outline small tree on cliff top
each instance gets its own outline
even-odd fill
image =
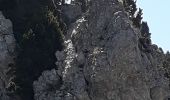
[[[123,2],[125,9],[129,14],[129,17],[132,19],[133,18],[136,11],[137,11],[136,2],[137,1],[131,0],[125,0],[123,1],[124,3]]]

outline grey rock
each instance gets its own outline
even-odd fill
[[[7,95],[8,93],[7,88],[11,82],[10,78],[11,76],[7,74],[11,67],[12,67],[14,66],[10,66],[14,64],[14,60],[16,52],[15,51],[15,45],[16,47],[15,39],[13,33],[12,24],[10,20],[5,18],[2,13],[1,11],[0,14],[0,100],[11,100],[9,96]],[[14,100],[14,98],[12,99]]]
[[[157,86],[152,88],[151,88],[150,92],[152,100],[166,100],[166,98],[168,98],[170,94],[169,95],[170,91],[166,88],[161,87]]]
[[[132,24],[127,15],[120,0],[91,0],[88,10],[78,18],[75,22],[70,25],[67,33],[64,38],[64,42],[65,48],[63,51],[57,51],[56,54],[58,61],[56,64],[58,67],[57,71],[56,71],[62,80],[62,85],[56,89],[57,93],[52,93],[48,99],[42,95],[34,99],[39,100],[53,100],[56,98],[58,98],[54,100],[120,100],[166,100],[169,95],[169,80],[164,77],[164,69],[162,69],[163,63],[165,56],[163,53],[157,50],[157,47],[151,45],[152,52],[151,53],[140,50],[139,45],[140,32],[135,29]],[[46,84],[49,79],[43,78],[47,80],[40,81],[40,78],[37,82],[41,84],[34,87],[35,91],[35,98],[39,92],[35,89],[42,84]],[[44,90],[48,97],[51,92],[45,88]],[[39,78],[49,76],[44,74]],[[154,88],[159,87],[161,88]]]
[[[67,4],[63,6],[62,5],[61,12],[63,13],[62,16],[65,22],[65,23],[69,24],[75,22],[76,20],[76,19],[80,17],[82,13],[81,9],[81,5],[77,4],[71,5],[73,4]]]
[[[34,97],[35,97],[35,100],[59,100],[61,99],[57,99],[56,94],[55,96],[55,92],[57,93],[56,89],[60,87],[61,82],[60,78],[57,74],[56,70],[54,69],[50,71],[45,71],[43,72],[41,78],[40,76],[37,82],[36,80],[33,84],[35,94],[36,93]]]

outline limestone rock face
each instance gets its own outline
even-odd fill
[[[9,85],[10,81],[10,77],[7,74],[10,69],[14,63],[15,51],[15,39],[13,33],[12,24],[10,20],[5,18],[2,13],[1,11],[0,14],[0,100],[9,100],[9,96],[8,98],[6,89]]]
[[[81,15],[81,17],[71,24],[69,29],[67,33],[64,38],[65,49],[62,51],[57,51],[56,56],[58,60],[56,63],[57,67],[57,70],[46,71],[40,76],[39,80],[34,83],[35,100],[167,100],[170,94],[169,89],[169,83],[168,79],[164,77],[163,63],[164,55],[158,48],[154,48],[154,45],[150,45],[152,52],[145,52],[140,50],[139,45],[139,37],[140,31],[135,29],[129,19],[127,14],[124,9],[122,3],[116,0],[91,0],[87,12]],[[55,86],[58,88],[53,88],[52,92],[46,87],[47,83],[51,86],[54,86],[60,82],[60,85]]]
[[[62,15],[63,19],[66,23],[67,24],[69,24],[75,21],[80,17],[82,13],[81,8],[81,6],[77,4],[75,5],[69,4],[67,4],[61,7],[63,8],[61,9],[63,13]]]
[[[34,90],[37,94],[35,94],[35,99],[44,100],[42,99],[51,100],[58,100],[57,96],[56,98],[54,94],[56,93],[56,89],[59,87],[60,87],[61,82],[60,78],[57,74],[56,70],[54,69],[50,71],[47,71],[43,72],[41,77],[39,77],[38,81],[35,81],[33,86],[35,87]],[[50,90],[51,93],[49,93]],[[49,91],[47,91],[48,89]],[[49,95],[46,95],[47,94]]]

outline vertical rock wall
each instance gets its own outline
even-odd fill
[[[15,55],[16,51],[15,53],[15,48],[16,44],[15,43],[15,39],[13,33],[12,24],[10,20],[5,18],[2,13],[1,11],[0,13],[0,100],[9,100],[9,96],[8,98],[7,94],[12,91],[7,91],[7,90],[10,86],[12,84],[11,81],[12,79],[8,72],[9,72],[12,67],[14,67],[14,61]],[[15,99],[14,97],[13,100]]]
[[[88,10],[79,17],[76,22],[71,24],[69,28],[67,33],[64,38],[65,49],[62,51],[57,51],[56,54],[58,61],[56,64],[59,68],[55,70],[44,72],[38,80],[34,82],[35,100],[43,100],[43,97],[45,94],[49,96],[48,98],[44,98],[44,100],[168,100],[169,90],[169,85],[168,79],[163,76],[164,72],[162,68],[163,64],[164,54],[159,52],[158,48],[154,48],[154,46],[150,45],[152,52],[144,52],[139,49],[139,37],[140,31],[134,28],[131,21],[129,20],[128,16],[123,7],[122,3],[116,0],[91,0],[89,4]],[[47,80],[55,80],[49,78],[54,77],[58,80],[62,81],[58,86],[60,87],[55,86],[57,82],[52,83]],[[55,73],[57,74],[52,74],[47,78],[41,78],[46,77],[50,74],[45,75],[44,73]],[[58,87],[53,90],[49,90],[50,86]],[[46,79],[42,83],[41,79]],[[43,85],[36,85],[38,84],[45,84]]]

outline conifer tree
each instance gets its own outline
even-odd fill
[[[141,30],[141,36],[146,38],[150,38],[151,34],[149,31],[149,28],[147,22],[142,22],[140,32]]]
[[[143,9],[139,8],[139,12],[138,10],[136,17],[135,15],[132,20],[135,27],[136,27],[140,28],[142,19],[144,18],[142,16],[143,12],[142,14],[142,10]]]
[[[125,9],[129,14],[129,18],[132,19],[133,18],[136,11],[137,11],[136,2],[137,1],[131,0],[125,0],[123,1],[124,3],[123,2]]]

